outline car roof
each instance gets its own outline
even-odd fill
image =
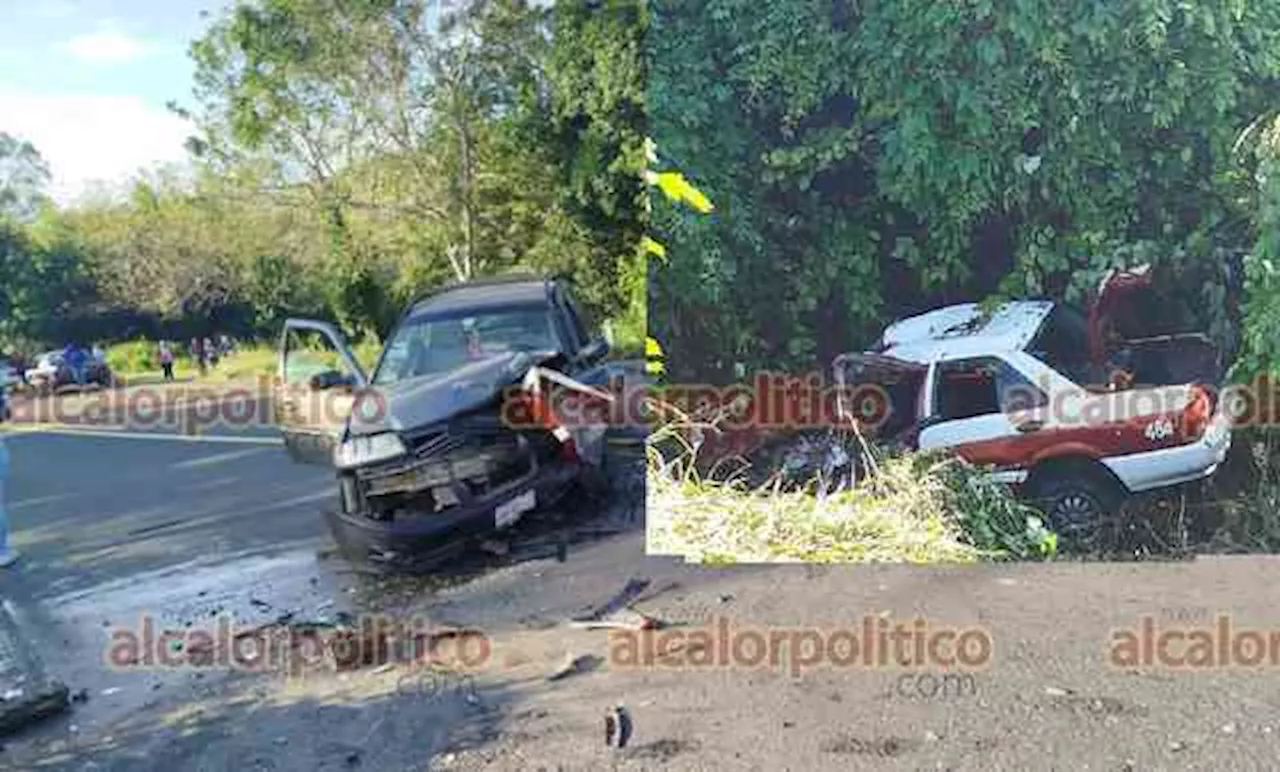
[[[988,315],[984,315],[980,306],[974,303],[952,305],[901,320],[887,327],[882,338],[886,348],[880,353],[905,360],[925,364],[939,360],[972,357],[1022,350],[1031,341],[1054,306],[1053,301],[1012,301],[999,306]]]
[[[520,275],[512,277],[499,277],[462,283],[448,287],[415,303],[411,310],[411,315],[426,312],[436,313],[519,305],[539,304],[546,303],[552,280],[540,277]]]

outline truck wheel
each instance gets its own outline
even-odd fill
[[[1045,513],[1049,527],[1065,539],[1077,545],[1090,542],[1100,528],[1119,508],[1123,501],[1123,491],[1097,474],[1073,471],[1048,475],[1032,486],[1031,495],[1035,504]]]

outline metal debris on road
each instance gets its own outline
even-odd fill
[[[570,620],[569,626],[579,629],[604,629],[635,630],[658,629],[663,626],[660,620],[640,613],[628,608],[624,608],[601,618]]]
[[[588,615],[576,618],[580,621],[591,619],[601,619],[634,603],[650,584],[650,580],[646,578],[633,578],[628,580],[623,589],[603,604],[593,609]]]
[[[565,659],[559,667],[546,677],[546,681],[557,681],[575,674],[587,672],[598,666],[602,660],[599,656],[589,654],[574,656],[571,652],[566,654]]]

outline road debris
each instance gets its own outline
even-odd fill
[[[606,746],[620,749],[625,748],[633,732],[633,724],[629,713],[623,704],[619,703],[605,713],[605,732]]]
[[[681,589],[682,585],[679,582],[671,580],[663,583],[657,587],[638,596],[632,603],[647,602],[667,593]]]
[[[650,579],[631,578],[620,591],[603,604],[595,607],[588,607],[587,613],[574,618],[574,621],[598,620],[606,618],[636,602],[644,591],[650,584]]]
[[[575,656],[570,651],[565,657],[561,665],[546,677],[547,682],[557,681],[579,673],[589,672],[594,669],[602,662],[602,658],[589,654]]]
[[[586,614],[570,619],[569,626],[580,629],[619,629],[632,630],[655,629],[662,626],[659,620],[640,613],[630,608],[641,596],[652,582],[646,578],[632,578],[625,584],[624,588],[602,605],[591,610]]]
[[[571,619],[568,625],[578,629],[594,629],[637,630],[658,629],[663,626],[660,620],[640,613],[626,607],[601,618]]]

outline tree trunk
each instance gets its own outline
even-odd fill
[[[472,156],[471,139],[465,123],[465,117],[459,121],[459,132],[461,147],[461,162],[462,168],[460,172],[464,245],[463,246],[463,264],[466,275],[463,279],[470,279],[474,270],[474,217],[472,195],[472,181],[473,173],[471,160]]]

